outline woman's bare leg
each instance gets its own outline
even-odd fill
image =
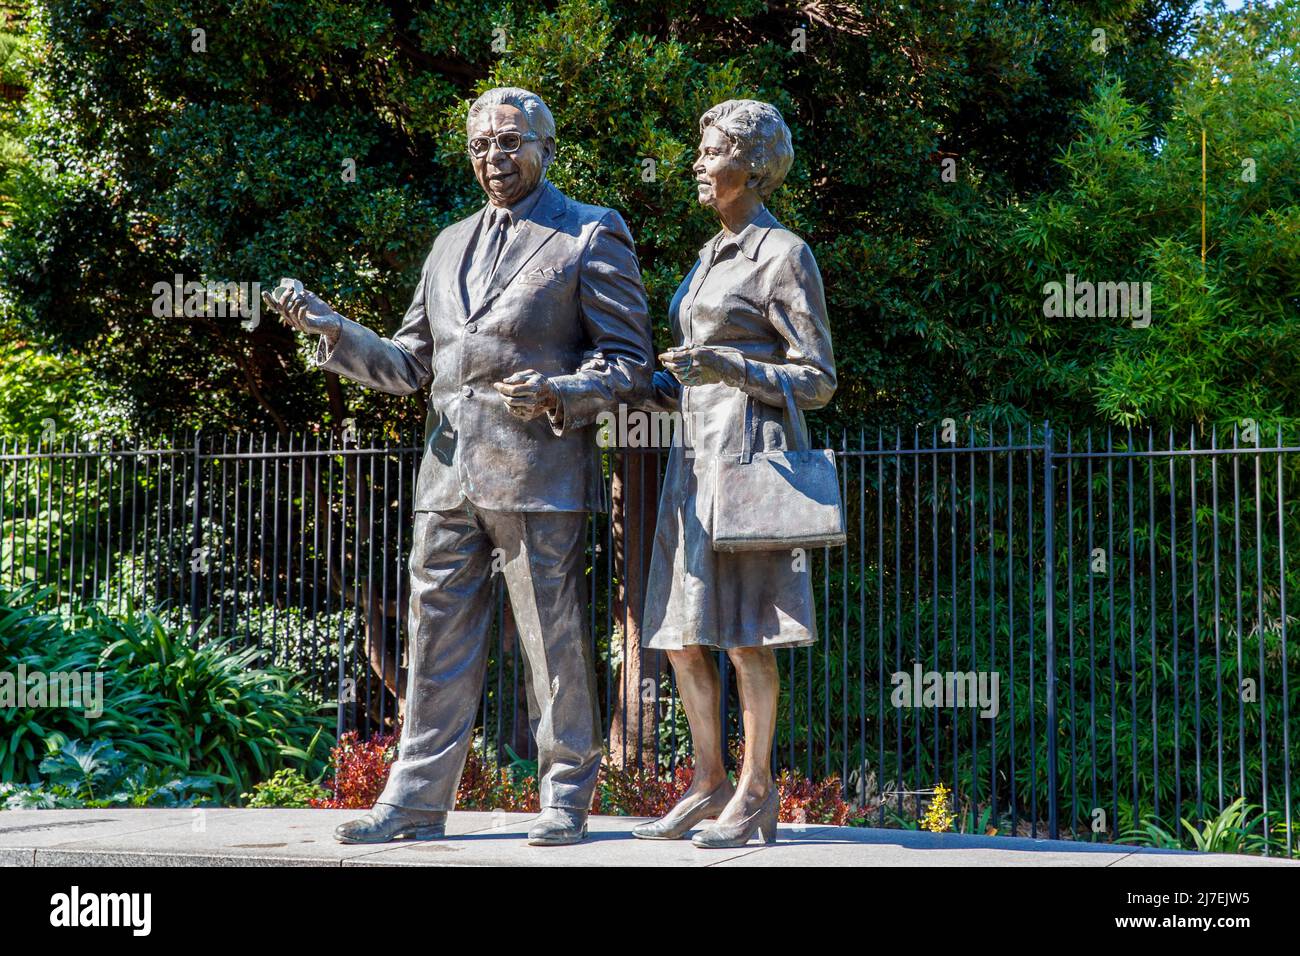
[[[694,761],[692,783],[684,796],[705,795],[726,781],[726,774],[720,722],[720,678],[712,649],[700,646],[689,646],[679,650],[667,651],[675,674],[678,688],[691,732]]]
[[[758,809],[767,798],[773,786],[771,770],[771,754],[779,695],[779,674],[774,652],[768,647],[731,648],[727,653],[737,673],[745,741],[743,765],[733,798],[718,819],[719,824],[738,822]]]

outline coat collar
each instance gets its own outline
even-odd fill
[[[764,205],[753,220],[734,236],[728,236],[720,229],[700,251],[701,260],[709,261],[726,248],[733,245],[751,261],[757,261],[762,242],[773,228],[779,228],[780,223]]]

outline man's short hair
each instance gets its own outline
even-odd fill
[[[501,87],[491,89],[479,96],[470,107],[467,116],[467,132],[478,114],[485,109],[497,106],[513,106],[525,114],[528,120],[530,130],[537,134],[540,142],[555,138],[555,122],[549,109],[541,97],[525,89],[514,87]]]
[[[709,126],[715,126],[735,143],[741,156],[759,177],[757,191],[764,201],[781,185],[793,162],[793,151],[790,132],[779,111],[772,105],[761,101],[742,99],[725,101],[706,111],[700,119],[701,136]]]

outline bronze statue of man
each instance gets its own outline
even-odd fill
[[[583,839],[603,747],[586,624],[586,513],[605,506],[593,425],[600,412],[638,402],[647,389],[654,362],[644,291],[632,238],[618,211],[571,201],[545,175],[556,151],[554,120],[542,98],[521,88],[496,88],[480,96],[467,113],[468,149],[474,172],[487,197],[486,206],[437,234],[400,329],[389,339],[337,314],[314,294],[282,285],[267,302],[297,329],[320,335],[316,364],[380,391],[401,395],[430,389],[423,455],[415,493],[406,710],[398,760],[374,809],[335,831],[341,843],[441,838],[466,759],[486,671],[494,563],[503,572],[525,658],[531,726],[538,744],[541,815],[529,832],[531,845],[569,844]]]

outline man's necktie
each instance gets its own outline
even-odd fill
[[[487,232],[480,243],[472,267],[472,274],[475,280],[470,286],[470,302],[471,308],[477,307],[486,295],[506,241],[507,230],[510,222],[509,211],[499,208],[493,208]]]

